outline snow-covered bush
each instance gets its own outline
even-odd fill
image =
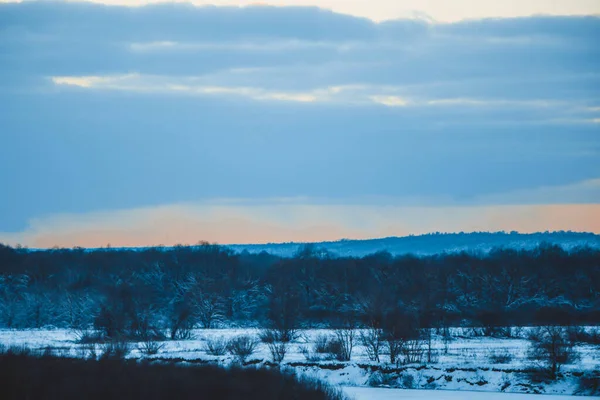
[[[261,342],[268,344],[268,343],[283,342],[288,343],[293,341],[297,339],[299,334],[297,330],[293,329],[264,329],[258,335]]]
[[[208,338],[205,343],[205,350],[209,355],[216,356],[221,356],[227,353],[228,347],[228,343],[225,339],[218,337],[214,337],[212,338]]]
[[[284,342],[274,342],[272,343],[268,343],[267,346],[271,355],[273,362],[278,363],[282,362],[287,352],[287,348],[288,344]]]
[[[259,338],[262,343],[269,344],[277,342],[280,338],[277,331],[273,329],[263,329],[258,335]]]
[[[253,337],[249,335],[241,335],[231,339],[227,344],[227,350],[234,356],[235,356],[240,363],[244,363],[247,359],[249,357],[255,352],[257,344],[257,340]]]
[[[328,346],[331,339],[328,335],[320,334],[315,337],[313,345],[313,351],[316,353],[321,354],[325,354],[329,352],[329,348]]]
[[[147,341],[143,341],[139,346],[138,344],[138,350],[143,354],[148,356],[149,355],[153,355],[158,354],[158,353],[164,346],[164,344],[156,341],[154,340],[145,340]]]

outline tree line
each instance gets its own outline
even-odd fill
[[[600,251],[585,246],[566,250],[556,245],[542,244],[533,249],[498,248],[484,254],[471,253],[441,254],[426,256],[403,255],[395,257],[385,252],[359,257],[333,257],[327,251],[311,246],[302,247],[292,258],[277,257],[264,252],[259,254],[237,253],[225,247],[204,243],[197,246],[158,247],[141,249],[107,249],[59,248],[37,251],[0,245],[0,326],[7,328],[33,328],[51,326],[79,329],[94,327],[108,337],[146,337],[166,335],[174,339],[187,338],[194,327],[211,328],[222,326],[260,326],[286,333],[299,328],[320,327],[379,327],[394,331],[409,327],[440,328],[451,326],[479,326],[491,330],[502,326],[547,325],[579,325],[600,323]]]

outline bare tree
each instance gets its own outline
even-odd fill
[[[209,329],[213,328],[224,319],[225,299],[218,294],[212,287],[214,283],[212,279],[203,276],[191,274],[181,286],[188,299],[193,310],[194,317],[204,329]]]
[[[63,319],[67,326],[73,329],[85,329],[93,322],[93,315],[92,310],[96,308],[94,299],[88,293],[76,294],[67,292],[62,299],[60,306],[62,319]]]
[[[335,329],[334,333],[336,342],[339,347],[338,360],[341,361],[350,361],[354,344],[356,332],[353,326],[347,326],[347,327]]]
[[[382,329],[374,327],[370,327],[361,331],[359,336],[360,342],[365,348],[366,353],[369,359],[372,361],[380,362],[380,354],[382,350],[384,343],[384,334]]]
[[[548,365],[552,379],[555,379],[562,365],[568,363],[575,361],[579,356],[575,351],[573,343],[568,340],[568,333],[566,327],[552,326],[543,326],[534,329],[530,334],[530,338],[529,358],[535,361]]]
[[[279,284],[269,288],[269,304],[268,317],[272,328],[278,332],[280,341],[285,342],[290,342],[294,340],[297,334],[300,316],[300,309],[299,296],[294,286],[287,285],[287,282],[283,283],[279,282]]]
[[[415,349],[420,343],[421,334],[418,326],[416,316],[413,314],[404,313],[399,310],[395,310],[386,314],[382,324],[383,336],[389,355],[390,363],[395,364],[400,362],[400,356],[404,351],[405,361],[411,360],[410,354],[410,350],[407,350],[407,345]],[[412,343],[407,343],[412,340]]]
[[[192,285],[186,280],[179,281],[175,280],[171,283],[170,292],[174,294],[169,303],[168,315],[167,319],[168,323],[170,338],[173,340],[190,339],[192,336],[192,331],[196,321],[194,313],[191,289]]]
[[[26,275],[13,275],[1,276],[0,274],[0,322],[9,328],[13,328],[17,324],[19,313],[22,307],[22,300],[30,278]]]
[[[407,364],[416,363],[420,363],[423,361],[424,351],[423,344],[421,339],[417,337],[411,338],[405,341],[404,342],[401,350],[404,357],[403,363]],[[431,350],[428,350],[428,362],[432,362]]]
[[[194,299],[194,304],[195,314],[202,327],[205,329],[210,329],[215,327],[218,323],[223,321],[224,315],[224,300],[219,296],[212,294],[204,293],[200,292],[195,294]]]

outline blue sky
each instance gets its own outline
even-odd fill
[[[364,2],[295,2],[305,7],[254,6],[242,7],[160,4],[135,7],[85,3],[24,2],[0,4],[0,180],[4,185],[0,203],[0,242],[38,246],[174,244],[208,240],[222,243],[357,238],[437,231],[570,229],[600,232],[600,49],[596,43],[600,33],[597,2],[575,1],[570,9],[550,1],[532,1],[529,6],[494,7],[492,2],[465,2],[461,13],[438,2],[404,2],[404,9],[382,0],[367,8]]]

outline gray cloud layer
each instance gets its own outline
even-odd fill
[[[34,216],[62,212],[82,212],[218,198],[322,197],[348,200],[370,196],[422,198],[441,203],[506,202],[507,192],[534,193],[536,188],[571,187],[600,176],[600,49],[595,42],[600,35],[599,17],[538,17],[437,24],[408,19],[378,23],[312,8],[226,8],[167,5],[130,8],[83,4],[24,3],[0,5],[0,136],[0,178],[8,195],[0,197],[0,231],[16,230]],[[58,85],[50,77],[116,77],[135,74],[136,87],[91,85]],[[599,202],[595,194],[572,192],[548,195],[546,202]],[[325,101],[295,102],[299,94],[328,93],[345,88]],[[171,89],[175,87],[213,88],[212,92]],[[239,87],[260,94],[239,96]]]

